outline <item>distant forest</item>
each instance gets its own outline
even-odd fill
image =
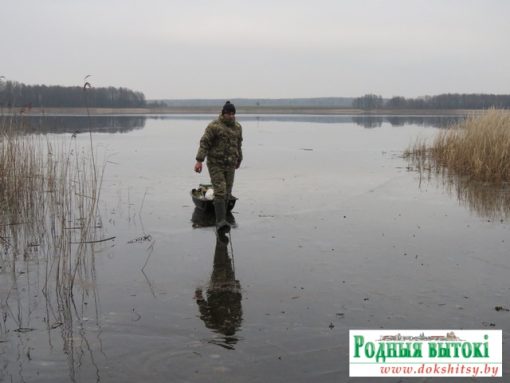
[[[199,99],[147,100],[142,92],[131,90],[127,88],[105,87],[96,88],[88,86],[69,86],[28,85],[14,81],[3,81],[0,76],[0,108],[23,107],[83,107],[106,108],[142,108],[146,107],[193,108],[221,108],[225,101],[224,99]],[[485,109],[493,107],[498,108],[510,108],[510,95],[480,94],[444,94],[414,98],[407,98],[398,96],[386,99],[379,95],[367,94],[359,98],[339,97],[305,98],[285,98],[277,99],[261,98],[257,99],[235,98],[230,99],[238,107],[257,108],[309,108],[340,109],[353,108],[365,110],[374,110],[395,109],[399,110],[442,109]]]
[[[125,88],[105,87],[96,88],[88,86],[81,87],[77,86],[67,86],[28,85],[13,81],[0,82],[0,106],[9,108],[14,107],[87,107],[125,108],[144,107],[147,105],[144,93]]]
[[[400,109],[405,110],[418,109],[486,109],[491,107],[500,108],[510,108],[510,95],[478,94],[444,94],[414,98],[407,98],[398,96],[386,99],[379,95],[368,94],[358,98],[339,97],[319,98],[251,99],[230,99],[238,107],[279,108],[328,108],[338,109],[353,108],[365,110],[392,109]],[[220,108],[226,100],[220,99],[190,99],[186,100],[157,100],[158,104],[170,107],[215,107]]]
[[[480,94],[442,94],[434,96],[428,96],[416,98],[393,97],[389,99],[384,99],[380,95],[368,94],[362,97],[354,98],[352,107],[365,110],[382,109],[485,109],[493,107],[496,108],[510,108],[510,95]]]

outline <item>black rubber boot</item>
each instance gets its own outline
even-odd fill
[[[224,199],[214,199],[214,204],[216,219],[216,232],[220,235],[224,236],[226,234],[230,232],[230,225],[226,219],[226,208]]]

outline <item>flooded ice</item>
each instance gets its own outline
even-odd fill
[[[3,254],[0,272],[1,323],[0,328],[0,380],[8,382],[169,382],[336,382],[349,381],[349,329],[503,329],[503,355],[509,354],[510,312],[495,307],[510,308],[508,193],[456,184],[437,175],[419,174],[401,155],[417,137],[431,137],[451,118],[387,118],[265,116],[257,118],[240,115],[244,137],[244,162],[236,174],[234,193],[239,199],[233,211],[238,226],[231,232],[229,244],[217,243],[213,228],[192,228],[191,219],[194,207],[189,190],[209,181],[207,172],[198,175],[193,172],[194,159],[201,134],[211,116],[140,117],[137,123],[112,119],[109,126],[94,129],[93,142],[105,170],[101,196],[102,237],[115,239],[94,244],[87,262],[88,271],[76,280],[72,300],[57,296],[50,280],[46,286],[44,269],[52,266],[35,252],[14,264]],[[55,129],[38,128],[49,137],[76,134],[76,140],[86,146],[89,136],[78,128]],[[509,364],[503,364],[503,376],[510,373]]]

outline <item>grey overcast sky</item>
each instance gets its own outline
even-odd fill
[[[374,93],[389,97],[396,95],[411,97],[449,92],[510,93],[510,0],[252,0],[248,1],[206,0],[1,0],[1,39],[0,74],[11,80],[32,84],[82,85],[84,76],[90,75],[93,86],[121,86],[142,91],[149,98],[264,98],[352,96]]]

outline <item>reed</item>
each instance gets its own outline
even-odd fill
[[[100,220],[98,213],[98,201],[102,177],[102,173],[97,171],[92,150],[92,142],[84,146],[78,144],[75,137],[66,139],[50,139],[45,136],[28,135],[24,133],[23,118],[14,123],[0,123],[0,209],[2,213],[0,220],[0,246],[3,250],[0,257],[14,269],[18,261],[28,261],[32,257],[46,257],[48,262],[47,276],[52,275],[52,281],[62,295],[71,294],[75,278],[90,278],[90,264],[94,262],[85,255],[91,254]]]
[[[105,241],[99,237],[102,228],[98,205],[105,166],[98,169],[91,131],[89,140],[82,141],[75,135],[69,136],[39,135],[29,132],[24,125],[23,113],[4,116],[0,110],[0,269],[5,277],[0,294],[0,342],[12,341],[19,353],[30,358],[30,351],[34,349],[33,344],[21,337],[15,337],[9,334],[30,332],[46,326],[50,348],[57,339],[49,333],[61,333],[62,347],[67,359],[69,371],[69,380],[76,381],[87,354],[99,380],[99,371],[87,335],[87,322],[84,318],[95,318],[95,325],[99,325],[99,297],[96,290],[95,247],[97,242]],[[21,379],[22,359],[18,356],[19,367]],[[36,320],[41,318],[41,323],[34,327]]]
[[[478,214],[489,219],[508,219],[510,212],[510,111],[490,109],[480,115],[468,117],[464,122],[453,125],[448,129],[440,131],[430,142],[423,139],[417,139],[414,144],[404,152],[404,158],[408,159],[414,169],[418,171],[420,176],[420,183],[430,181],[433,176],[438,177],[449,194],[457,198],[459,202]]]
[[[420,139],[404,152],[404,157],[412,160],[419,169],[434,169],[438,171],[445,168],[448,173],[465,177],[470,180],[500,184],[510,182],[510,111],[491,109],[479,115],[469,117],[464,121],[440,132],[430,144]]]

